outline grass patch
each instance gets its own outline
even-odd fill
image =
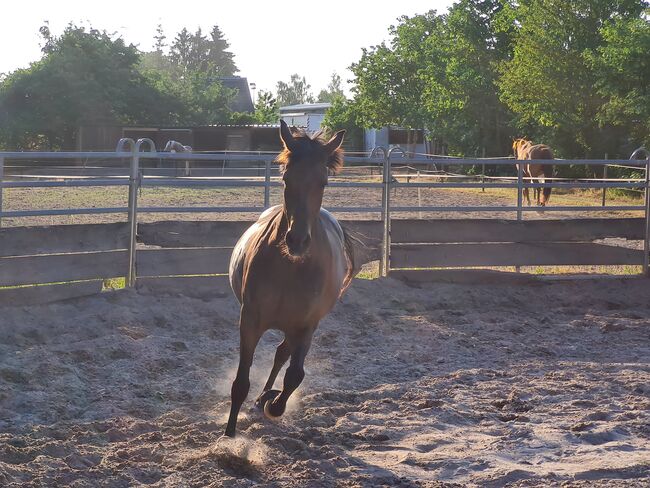
[[[111,291],[126,288],[126,277],[118,277],[116,278],[111,278],[103,280],[102,291]]]

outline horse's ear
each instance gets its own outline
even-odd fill
[[[327,165],[333,174],[337,174],[343,166],[343,151],[341,147],[346,130],[339,131],[326,143],[325,148],[328,154]]]
[[[286,149],[290,151],[295,147],[295,142],[294,137],[291,131],[285,121],[281,119],[280,122],[280,137]]]
[[[327,154],[331,154],[341,146],[343,142],[344,137],[346,130],[340,130],[326,143],[325,147]]]

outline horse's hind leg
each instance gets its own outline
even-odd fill
[[[283,388],[280,394],[272,401],[265,404],[264,408],[267,415],[271,417],[280,417],[285,411],[287,401],[291,395],[298,387],[304,378],[304,361],[311,345],[312,336],[312,332],[310,331],[302,336],[296,343],[295,348],[291,354],[291,359],[290,364],[285,374]]]
[[[231,394],[231,407],[225,435],[234,438],[238,414],[242,405],[248,394],[250,387],[249,374],[253,359],[255,349],[261,335],[257,329],[256,324],[251,324],[244,320],[244,312],[242,309],[242,317],[240,321],[240,359],[236,377],[232,385]]]
[[[261,408],[264,406],[262,400],[264,394],[272,389],[278,374],[280,370],[289,358],[291,354],[291,349],[286,337],[281,344],[277,347],[274,360],[273,366],[268,379],[264,387],[262,392],[256,401],[256,405]]]

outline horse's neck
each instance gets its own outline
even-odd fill
[[[279,244],[284,240],[289,227],[289,223],[286,214],[286,210],[283,205],[280,213],[274,218],[278,219],[274,223],[275,228],[270,240],[272,244]],[[311,225],[312,242],[319,242],[327,237],[320,217],[320,208],[318,213]]]

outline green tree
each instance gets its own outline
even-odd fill
[[[208,50],[207,56],[208,64],[213,70],[216,75],[221,76],[233,76],[239,71],[234,61],[234,54],[228,50],[230,45],[225,39],[219,27],[215,24],[210,33],[210,37],[207,44]]]
[[[180,105],[174,97],[158,89],[153,82],[139,71],[140,55],[134,45],[126,45],[122,38],[115,38],[103,31],[69,25],[60,37],[53,36],[46,24],[41,30],[44,41],[42,59],[26,69],[17,70],[6,77],[0,85],[0,140],[5,147],[19,149],[45,148],[50,149],[73,148],[77,127],[86,124],[120,123],[125,124],[170,123],[172,114],[180,109]]]
[[[498,63],[506,59],[510,52],[511,33],[504,21],[504,11],[508,5],[500,0],[461,0],[452,7],[447,14],[439,15],[433,10],[421,15],[400,18],[398,24],[390,28],[391,42],[363,50],[361,60],[350,67],[356,77],[353,91],[360,124],[367,127],[393,125],[411,129],[425,128],[457,154],[480,155],[485,148],[487,154],[502,155],[509,145],[509,113],[499,98],[496,84]]]
[[[601,127],[611,126],[621,130],[627,137],[630,143],[627,147],[623,146],[623,153],[618,152],[620,157],[625,157],[633,147],[641,144],[650,145],[650,23],[646,17],[626,19],[618,17],[607,23],[601,29],[603,44],[594,51],[588,52],[586,56],[589,66],[593,68],[597,80],[595,84],[597,92],[605,101],[598,110],[597,118]]]
[[[359,150],[363,149],[363,141],[364,131],[357,119],[358,111],[353,101],[349,100],[342,96],[333,99],[332,106],[327,111],[321,125],[327,130],[327,132],[332,134],[339,130],[346,129],[346,135],[344,141],[344,146],[349,150]]]
[[[200,27],[192,35],[185,27],[178,33],[171,46],[169,58],[175,76],[179,77],[189,73],[199,72],[207,74],[213,78],[233,76],[238,70],[234,61],[234,56],[229,50],[229,44],[216,24],[212,29],[209,36],[205,36]]]
[[[614,19],[626,20],[639,17],[646,3],[635,0],[624,0],[613,2],[606,0],[577,0],[570,2],[559,0],[530,0],[522,3],[515,11],[516,25],[520,26],[515,36],[514,54],[512,60],[503,65],[500,81],[501,98],[516,115],[516,126],[528,135],[552,145],[558,154],[566,157],[601,156],[618,142],[613,140],[619,132],[604,124],[601,107],[606,103],[602,91],[594,90],[596,74],[589,60],[590,53],[598,52],[604,41],[603,34]]]
[[[279,119],[279,107],[278,102],[271,92],[262,90],[259,91],[255,105],[255,119],[257,123],[264,124],[276,123]]]
[[[277,99],[279,106],[293,105],[297,104],[310,103],[314,103],[314,98],[310,91],[311,87],[306,81],[305,77],[301,77],[297,74],[293,74],[289,83],[278,81],[276,89],[277,93]]]
[[[426,86],[423,96],[426,110],[427,128],[442,139],[447,141],[452,149],[462,154],[475,156],[483,154],[496,156],[509,153],[511,131],[509,127],[511,115],[500,100],[496,80],[498,76],[497,65],[509,57],[511,50],[509,30],[502,28],[502,17],[507,6],[500,0],[462,0],[453,6],[437,25],[438,29],[432,32],[423,42],[428,61],[421,70]]]
[[[321,90],[317,98],[317,102],[322,102],[333,103],[334,100],[338,98],[344,97],[344,93],[342,87],[342,79],[337,73],[333,73],[330,81],[326,89]]]

